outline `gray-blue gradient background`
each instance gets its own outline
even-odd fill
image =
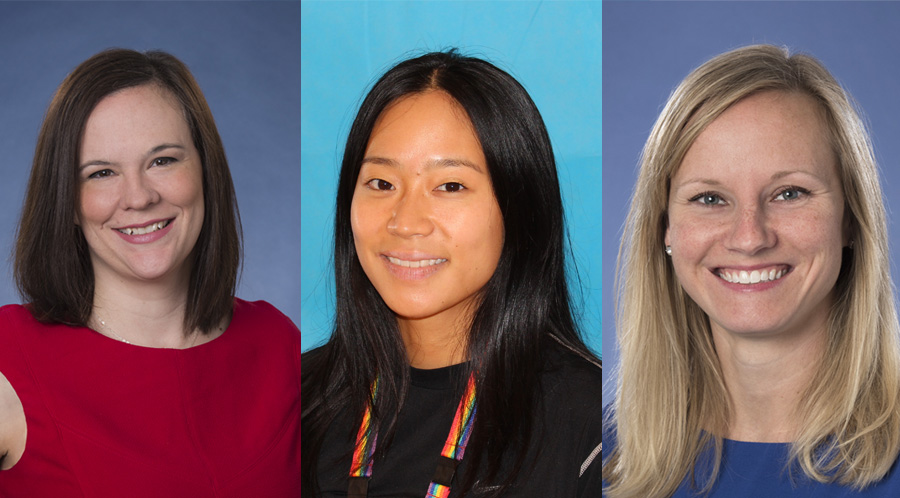
[[[486,58],[519,79],[535,102],[545,121],[556,157],[571,246],[581,281],[572,281],[586,341],[597,352],[600,347],[601,150],[600,49],[600,2],[460,1],[337,2],[304,0],[302,14],[302,59],[303,81],[302,104],[302,344],[304,351],[324,343],[330,335],[334,311],[334,279],[331,266],[333,222],[338,171],[346,137],[361,100],[376,79],[395,63],[426,51],[459,47],[463,53]]]
[[[243,223],[245,259],[237,296],[250,300],[267,299],[299,324],[300,312],[300,2],[14,2],[0,1],[0,175],[0,304],[20,302],[12,277],[11,257],[17,225],[41,121],[55,89],[72,69],[88,57],[106,48],[119,47],[140,50],[160,49],[170,52],[188,65],[207,98],[224,144],[237,193]]]
[[[603,181],[603,309],[604,400],[608,404],[613,398],[617,361],[614,321],[615,291],[613,284],[616,257],[635,179],[640,152],[654,122],[671,91],[693,69],[715,55],[747,44],[770,43],[809,53],[821,60],[843,86],[853,95],[868,119],[887,203],[895,286],[898,279],[896,258],[900,234],[897,214],[891,215],[891,207],[897,208],[900,197],[900,59],[900,2],[622,2],[604,1],[603,6],[603,140],[604,148]]]

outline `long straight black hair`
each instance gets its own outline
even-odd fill
[[[379,79],[364,100],[349,132],[340,172],[334,230],[334,265],[337,300],[333,334],[321,353],[304,365],[310,374],[302,377],[303,484],[311,491],[316,488],[315,475],[323,438],[331,421],[341,413],[350,413],[359,421],[370,398],[370,388],[376,376],[380,376],[378,396],[373,407],[373,419],[379,429],[379,455],[389,446],[409,384],[408,360],[395,317],[366,276],[355,252],[349,208],[374,123],[387,107],[402,97],[429,91],[445,91],[466,111],[483,149],[495,195],[502,213],[505,235],[498,267],[483,289],[469,332],[466,350],[470,372],[475,372],[478,414],[466,454],[470,474],[461,487],[463,493],[471,489],[477,476],[482,483],[499,486],[492,496],[500,496],[521,469],[531,435],[543,346],[551,340],[586,358],[597,361],[580,337],[572,311],[566,275],[566,237],[562,202],[551,143],[538,110],[524,88],[513,77],[484,60],[463,56],[454,51],[429,53],[397,64]]]

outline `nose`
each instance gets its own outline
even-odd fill
[[[434,228],[430,215],[430,210],[428,201],[424,195],[412,191],[408,191],[398,198],[392,209],[391,217],[387,226],[389,233],[403,237],[425,236],[431,233]]]
[[[144,209],[156,203],[160,200],[159,192],[142,171],[131,174],[125,174],[120,202],[123,208],[137,210]]]
[[[726,241],[726,248],[748,254],[755,254],[763,250],[774,246],[777,240],[777,236],[771,227],[764,208],[757,205],[749,205],[736,212],[731,231]]]

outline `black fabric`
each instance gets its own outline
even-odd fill
[[[601,463],[598,455],[579,478],[581,467],[599,445],[602,437],[601,414],[601,369],[557,346],[546,350],[540,385],[542,395],[534,412],[535,424],[525,466],[519,474],[514,487],[503,498],[534,498],[600,497]],[[399,416],[396,434],[385,457],[374,461],[372,476],[368,484],[368,498],[423,498],[435,473],[465,382],[461,379],[464,365],[430,370],[410,369],[411,385],[407,400]],[[318,467],[319,492],[315,496],[325,498],[346,497],[353,441],[359,422],[345,413],[334,421],[324,441]],[[457,469],[450,497],[460,497],[459,483],[468,475],[467,455]],[[475,498],[490,490],[490,483],[480,483],[466,497]],[[307,355],[316,355],[317,349],[304,354],[302,365],[307,365]]]

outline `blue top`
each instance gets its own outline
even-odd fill
[[[807,498],[860,497],[874,498],[881,497],[900,497],[900,473],[895,462],[888,474],[883,480],[861,491],[836,484],[823,484],[808,478],[796,464],[788,470],[787,465],[790,443],[761,443],[736,441],[725,439],[723,450],[723,458],[718,478],[711,492],[704,496],[691,483],[691,478],[687,476],[671,498],[760,498],[794,497]],[[604,456],[612,454],[616,444],[613,430],[605,428],[603,432]],[[706,474],[698,466],[697,481],[702,489]],[[603,489],[608,484],[604,480]]]

